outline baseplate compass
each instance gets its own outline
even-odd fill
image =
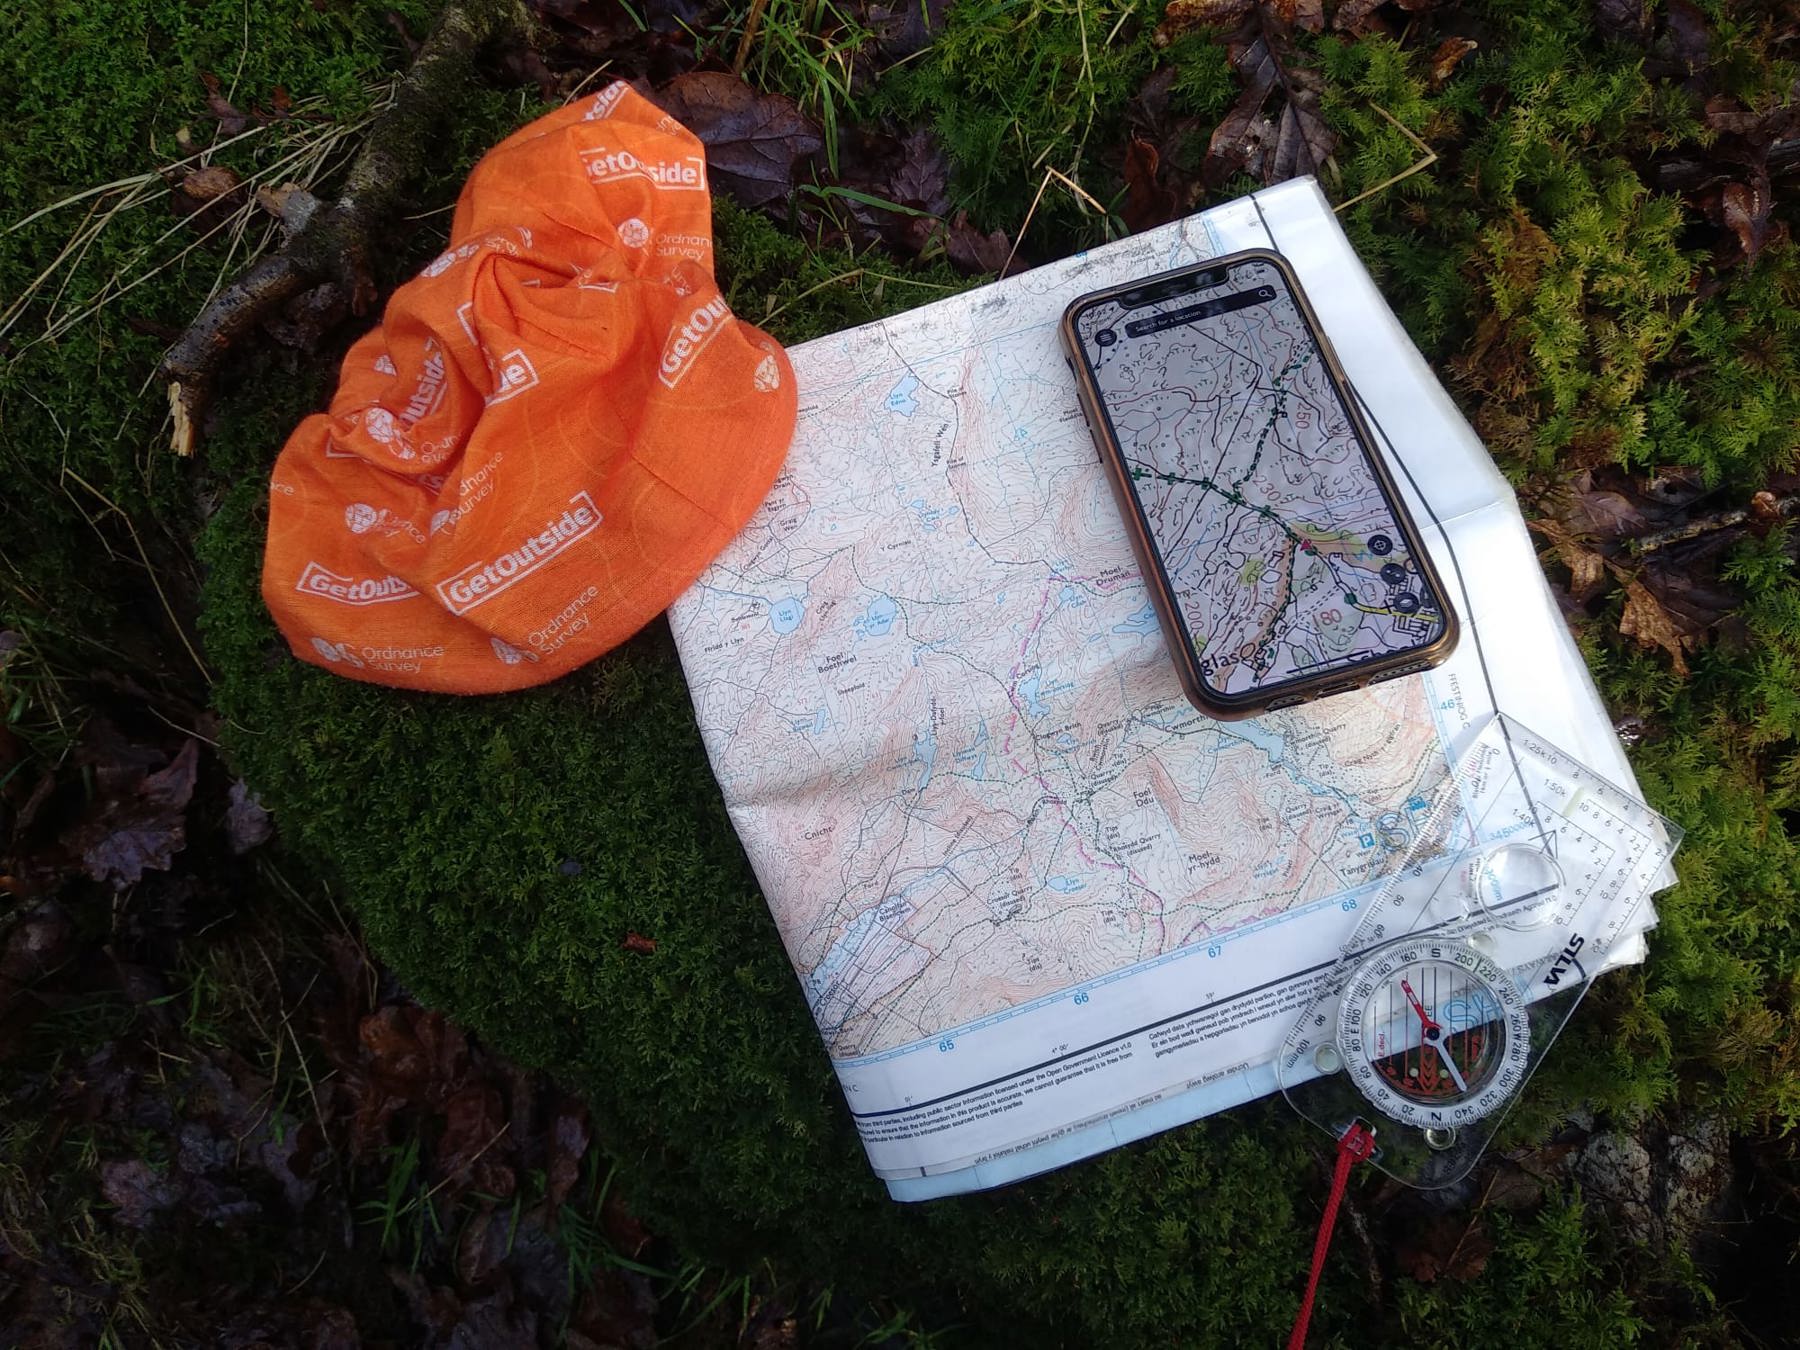
[[[1363,917],[1284,1045],[1275,1067],[1284,1095],[1303,1116],[1338,1138],[1359,1118],[1376,1130],[1375,1165],[1400,1180],[1426,1189],[1448,1185],[1466,1176],[1592,980],[1643,931],[1639,916],[1650,895],[1674,879],[1670,865],[1682,831],[1643,802],[1511,718],[1498,714],[1475,737],[1399,842],[1401,860],[1358,906]]]

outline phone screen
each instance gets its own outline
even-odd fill
[[[1101,299],[1080,312],[1074,326],[1126,464],[1129,479],[1209,687],[1222,695],[1260,694],[1287,683],[1430,646],[1445,632],[1443,605],[1420,568],[1411,539],[1344,405],[1322,352],[1280,268],[1252,258],[1181,279],[1153,279],[1140,289]]]

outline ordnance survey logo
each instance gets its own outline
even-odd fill
[[[307,564],[295,588],[301,593],[330,599],[339,603],[360,606],[407,599],[420,593],[399,577],[393,575],[357,578],[337,574],[314,561]]]
[[[641,159],[631,151],[597,147],[581,152],[590,180],[598,183],[633,178],[645,179],[660,189],[705,191],[707,187],[704,156],[688,155],[655,159]]]
[[[517,546],[491,560],[477,562],[452,577],[435,585],[439,598],[452,613],[462,616],[553,560],[599,526],[603,518],[586,490],[570,497],[567,510]]]

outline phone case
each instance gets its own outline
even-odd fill
[[[1218,720],[1239,720],[1431,668],[1445,661],[1456,645],[1461,627],[1444,587],[1349,386],[1349,382],[1293,270],[1279,253],[1259,249],[1242,251],[1082,295],[1065,309],[1059,332],[1074,376],[1081,407],[1117,502],[1185,695],[1197,709]],[[1420,571],[1441,602],[1445,631],[1428,646],[1377,658],[1355,667],[1304,677],[1242,695],[1224,695],[1207,684],[1172,585],[1130,480],[1125,456],[1105,412],[1098,386],[1081,349],[1074,323],[1082,312],[1095,303],[1146,290],[1195,274],[1222,270],[1250,260],[1273,264],[1289,288],[1334,389],[1378,481],[1393,508],[1397,530],[1403,533]]]

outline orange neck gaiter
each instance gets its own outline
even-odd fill
[[[521,128],[474,168],[455,209],[448,250],[392,294],[380,326],[349,349],[329,411],[305,418],[280,453],[272,479],[263,597],[298,657],[354,679],[416,689],[478,694],[540,684],[572,670],[630,637],[688,586],[764,501],[795,427],[796,397],[788,357],[770,337],[733,317],[712,276],[711,206],[702,144],[679,124],[620,82]]]

